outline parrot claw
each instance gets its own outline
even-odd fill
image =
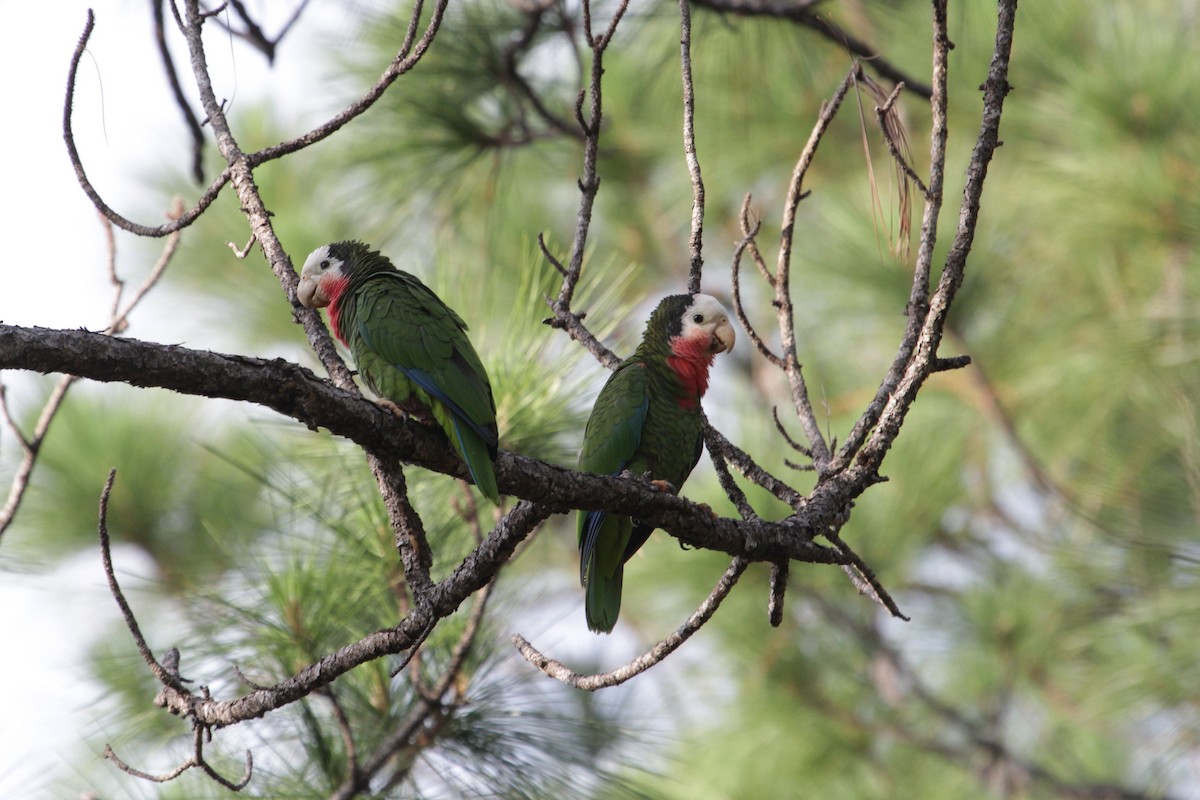
[[[668,481],[659,479],[652,479],[648,482],[653,490],[673,494],[677,493],[676,487]]]
[[[407,414],[401,406],[391,400],[384,398],[378,398],[376,402],[380,406],[385,409],[402,418],[407,416]]]
[[[378,398],[375,403],[403,419],[411,419],[419,423],[428,424],[436,424],[436,420],[419,401],[412,400],[402,403],[398,403],[386,398]]]

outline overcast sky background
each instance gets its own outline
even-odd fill
[[[144,224],[160,224],[163,218],[146,218],[137,194],[140,182],[149,176],[188,170],[187,136],[166,85],[153,44],[149,4],[143,0],[57,0],[33,3],[23,0],[0,0],[0,105],[3,109],[4,178],[0,198],[0,225],[6,253],[0,272],[0,323],[101,329],[106,323],[113,291],[106,272],[105,234],[68,161],[62,133],[63,102],[70,57],[84,29],[88,7],[95,9],[96,27],[80,67],[73,117],[75,134],[89,177],[110,206]],[[95,552],[86,552],[57,565],[31,563],[0,539],[0,796],[9,800],[62,795],[52,790],[54,775],[88,757],[80,742],[88,733],[81,716],[98,697],[97,687],[89,682],[83,657],[91,642],[118,618]],[[264,59],[244,46],[210,35],[206,47],[218,95],[249,107],[268,94],[301,116],[316,93],[307,90],[315,61],[303,49],[314,46],[314,33],[329,29],[332,14],[315,2],[278,52],[274,69],[268,71]],[[9,401],[16,411],[26,410],[42,396],[41,384],[20,373],[6,372],[0,376],[9,388]],[[130,336],[180,340],[150,310],[133,316]],[[19,453],[7,428],[0,435],[0,504]],[[133,579],[150,571],[148,560],[128,549],[113,553],[121,573]],[[269,8],[268,21],[282,20],[295,2],[247,2],[252,11]],[[182,70],[188,65],[180,37],[169,42]],[[133,240],[118,238],[118,252]]]

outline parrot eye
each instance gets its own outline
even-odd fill
[[[697,313],[692,316],[692,321],[697,324],[703,323],[704,319],[702,314]]]
[[[331,263],[329,260],[323,260],[320,264],[321,271],[328,269]]]

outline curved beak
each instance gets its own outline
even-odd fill
[[[736,340],[736,335],[735,330],[727,319],[723,319],[716,327],[713,332],[713,337],[711,348],[713,353],[732,351]]]
[[[302,305],[309,308],[321,308],[329,305],[329,300],[321,291],[319,282],[309,275],[302,275],[297,288],[297,298]]]

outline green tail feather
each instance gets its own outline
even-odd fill
[[[596,563],[594,557],[587,569],[585,599],[585,614],[589,630],[596,633],[611,633],[618,619],[621,605],[623,580],[623,566],[619,566],[611,576],[600,575],[596,568]]]
[[[585,614],[589,630],[598,633],[610,633],[618,620],[622,600],[623,570],[626,559],[625,551],[632,533],[632,522],[629,518],[597,512],[580,511],[578,517],[581,557],[581,577],[585,590]]]
[[[492,458],[488,445],[469,427],[461,423],[451,414],[450,423],[446,432],[459,455],[465,463],[474,483],[484,496],[494,504],[500,504],[500,494],[497,486]]]

